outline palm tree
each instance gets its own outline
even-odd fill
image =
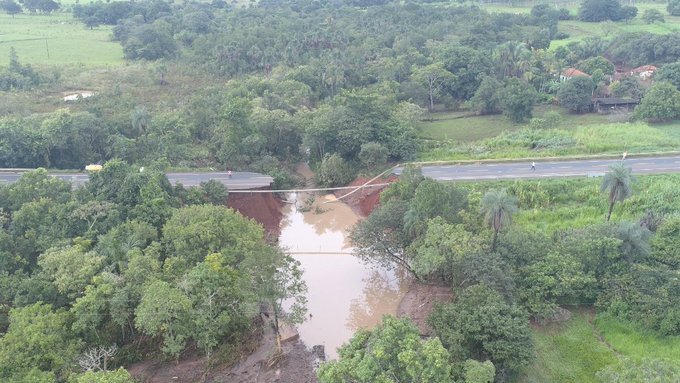
[[[151,116],[145,107],[136,107],[131,114],[131,123],[133,128],[138,136],[144,133],[150,122]]]
[[[627,261],[639,260],[650,255],[651,250],[649,242],[652,234],[647,228],[642,226],[636,222],[624,221],[619,224],[617,232],[617,236],[621,241],[621,252]]]
[[[516,197],[507,193],[505,189],[500,190],[492,189],[485,193],[481,201],[481,207],[480,211],[484,214],[484,220],[494,231],[492,247],[492,251],[495,250],[498,232],[511,223],[511,215],[518,210]]]
[[[632,195],[632,184],[633,178],[631,172],[631,168],[627,168],[621,163],[616,163],[609,166],[609,172],[605,174],[601,187],[601,192],[608,191],[610,205],[606,219],[607,223],[609,221],[615,204],[618,200],[620,203]]]

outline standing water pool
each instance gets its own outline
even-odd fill
[[[396,272],[371,268],[352,255],[352,249],[347,236],[350,228],[360,219],[348,206],[341,202],[322,203],[336,199],[330,194],[322,197],[317,197],[318,202],[307,212],[299,211],[297,207],[302,206],[302,201],[284,206],[279,244],[288,250],[294,258],[300,262],[304,272],[303,276],[308,288],[308,313],[307,320],[297,327],[302,341],[309,347],[316,345],[324,345],[327,357],[332,360],[337,357],[337,348],[350,339],[355,331],[360,328],[371,328],[381,321],[382,315],[387,314],[395,315],[400,301],[409,286],[404,276]],[[297,195],[289,195],[289,200],[296,201]]]

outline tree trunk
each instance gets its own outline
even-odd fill
[[[616,201],[611,201],[610,204],[608,214],[606,220],[608,223],[610,220],[610,219],[613,209],[615,202]]]
[[[494,230],[494,233],[492,245],[492,251],[495,251],[497,242],[498,230]]]
[[[274,320],[275,334],[277,342],[277,352],[280,353],[282,349],[281,344],[281,339],[279,325],[279,318],[278,309],[276,303],[277,302],[272,302],[272,310],[274,314]]]

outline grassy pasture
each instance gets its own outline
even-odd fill
[[[532,364],[516,382],[523,383],[567,383],[578,382],[582,383],[601,382],[594,375],[607,366],[620,363],[618,356],[624,356],[638,362],[644,358],[652,358],[665,359],[676,362],[680,361],[680,337],[661,337],[638,329],[632,324],[617,320],[606,315],[597,315],[593,321],[592,314],[577,311],[569,321],[561,325],[535,326],[533,333],[536,358]],[[598,335],[602,336],[603,340],[598,339]]]
[[[596,320],[596,324],[601,333],[612,347],[612,348],[634,360],[639,361],[644,358],[660,358],[680,362],[680,337],[676,336],[667,336],[663,337],[645,330],[638,328],[633,324],[620,321],[607,315],[599,315]]]
[[[584,383],[597,382],[595,376],[596,372],[612,364],[618,363],[615,353],[598,340],[594,334],[594,329],[590,323],[588,314],[582,313],[575,313],[570,321],[561,325],[534,328],[533,334],[536,358],[533,363],[517,381],[521,383],[566,383],[579,382]]]
[[[666,9],[666,2],[661,3],[637,3],[633,5],[638,8],[638,13],[637,17],[630,21],[624,22],[603,22],[597,23],[583,22],[575,20],[561,21],[558,24],[558,30],[569,34],[569,38],[561,40],[555,40],[551,42],[550,48],[554,49],[560,46],[566,45],[571,42],[578,41],[586,37],[592,36],[609,37],[628,32],[647,32],[659,34],[665,34],[680,31],[680,17],[672,16],[668,15]],[[489,12],[522,13],[529,13],[533,4],[515,6],[500,4],[486,4],[481,6]],[[646,24],[642,18],[644,11],[650,9],[658,9],[665,17],[665,23]],[[558,4],[558,8],[565,8],[569,10],[573,16],[577,14],[580,2],[569,2]]]
[[[538,106],[534,111],[534,116],[539,118],[552,111],[560,113],[561,118],[552,129],[530,129],[530,123],[515,124],[501,115],[487,116],[469,116],[462,117],[454,113],[436,113],[432,115],[433,120],[424,122],[420,125],[424,146],[421,156],[422,160],[444,160],[517,158],[606,154],[618,154],[626,149],[630,154],[664,151],[676,151],[680,146],[680,122],[661,124],[650,124],[643,122],[625,122],[627,115],[575,114],[566,113],[563,109],[551,106]]]
[[[465,142],[470,142],[497,136],[506,131],[516,130],[528,126],[528,123],[516,124],[501,115],[495,115],[477,116],[470,113],[451,112],[431,113],[431,120],[420,124],[422,138],[438,140],[447,140]],[[541,117],[548,112],[558,112],[563,117],[556,127],[566,129],[581,125],[604,123],[610,122],[611,116],[590,113],[584,114],[566,114],[563,108],[543,105],[539,105],[534,108],[534,117]]]
[[[84,25],[65,12],[49,15],[39,15],[19,14],[14,17],[4,14],[0,14],[0,63],[5,66],[11,47],[15,48],[21,62],[25,64],[60,66],[74,64],[80,64],[90,67],[95,66],[116,65],[124,63],[123,53],[120,44],[110,39],[111,27],[99,26],[93,30],[86,29]]]
[[[505,188],[518,198],[519,211],[513,216],[513,225],[531,231],[545,232],[549,234],[559,230],[582,227],[603,222],[608,209],[607,196],[600,192],[601,177],[593,178],[580,177],[576,178],[522,180],[501,180],[466,183],[466,187],[471,191],[472,201],[477,201],[488,190],[494,188]],[[613,221],[638,220],[649,210],[664,214],[673,214],[680,210],[680,190],[676,187],[680,181],[680,174],[650,175],[634,175],[633,195],[623,202],[616,204],[612,216]]]

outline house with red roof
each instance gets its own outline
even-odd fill
[[[634,69],[631,71],[631,75],[635,75],[639,77],[640,79],[645,80],[651,79],[658,68],[652,65],[644,65]]]
[[[562,72],[560,76],[560,81],[562,81],[563,82],[575,77],[591,77],[591,76],[575,68],[568,68]]]

